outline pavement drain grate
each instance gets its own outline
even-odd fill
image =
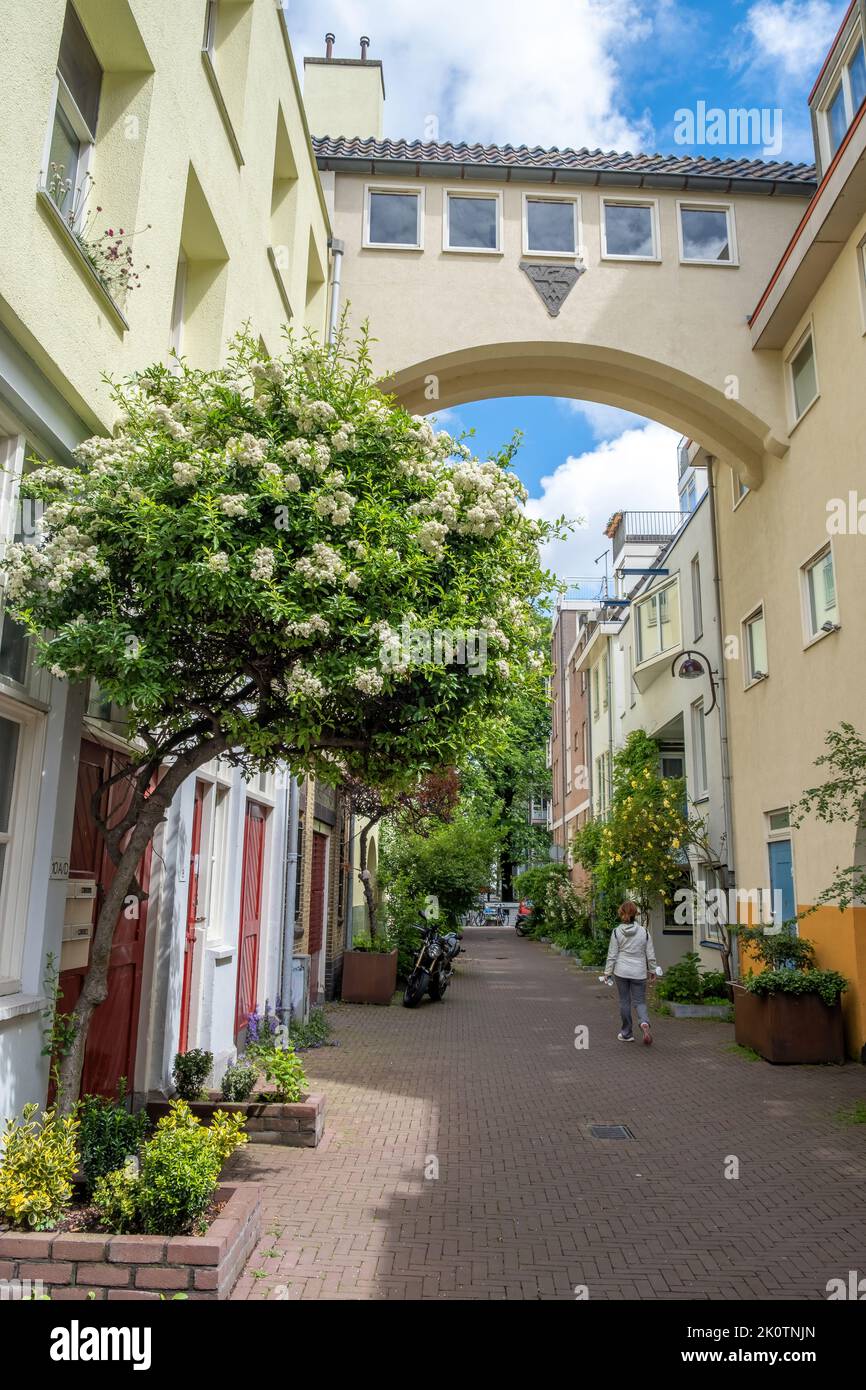
[[[615,1125],[591,1125],[591,1131],[592,1137],[604,1140],[627,1140],[635,1138],[632,1133],[625,1125],[617,1124]]]

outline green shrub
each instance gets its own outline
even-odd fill
[[[243,1116],[216,1112],[210,1127],[203,1126],[183,1101],[173,1101],[169,1114],[158,1122],[154,1136],[142,1147],[139,1179],[136,1188],[138,1223],[143,1233],[166,1235],[182,1234],[196,1228],[212,1200],[223,1164],[233,1150],[248,1139],[243,1132]]]
[[[79,1139],[80,1165],[89,1188],[92,1189],[99,1178],[121,1167],[128,1156],[137,1154],[150,1125],[145,1111],[130,1113],[125,1104],[125,1078],[121,1078],[116,1102],[93,1094],[84,1097],[80,1114],[80,1130]]]
[[[757,975],[751,974],[744,982],[745,988],[753,993],[765,995],[779,993],[798,995],[816,993],[829,1005],[833,1005],[848,987],[849,981],[838,972],[832,970],[782,968],[766,970]]]
[[[229,1065],[224,1074],[221,1085],[221,1099],[230,1102],[242,1102],[247,1100],[253,1091],[258,1075],[258,1068],[245,1062],[239,1058],[236,1062]]]
[[[393,948],[389,933],[384,933],[372,938],[368,935],[362,934],[354,938],[352,942],[352,949],[357,951],[371,953],[389,953]]]
[[[186,1101],[196,1101],[202,1097],[205,1083],[213,1067],[213,1053],[199,1049],[194,1049],[184,1053],[178,1053],[174,1058],[173,1077],[178,1097]]]
[[[311,1010],[307,1023],[293,1021],[290,1025],[289,1031],[291,1044],[298,1050],[326,1045],[331,1032],[331,1026],[323,1008],[316,1008]]]
[[[679,1003],[699,1003],[703,996],[703,990],[700,973],[700,955],[696,952],[690,951],[678,962],[668,968],[664,977],[657,984],[657,998]]]
[[[132,1169],[121,1168],[98,1177],[93,1188],[92,1199],[106,1229],[116,1234],[125,1234],[136,1229],[139,1213],[140,1179]]]
[[[728,982],[724,971],[706,971],[702,973],[701,978],[704,999],[706,1000],[710,997],[716,997],[728,1002],[727,991]]]
[[[796,936],[786,923],[781,931],[768,933],[762,928],[739,928],[739,942],[748,946],[759,962],[771,969],[786,968],[809,970],[815,966],[815,950],[813,941]]]
[[[295,1103],[308,1091],[309,1085],[303,1064],[291,1045],[287,1049],[270,1052],[264,1064],[265,1078],[273,1084],[273,1095],[276,1102],[282,1104]]]
[[[579,947],[580,959],[582,965],[586,967],[602,967],[606,964],[609,946],[609,933],[595,933],[589,936],[584,936]]]
[[[72,1182],[78,1163],[76,1140],[80,1121],[74,1116],[60,1117],[52,1107],[43,1112],[40,1119],[35,1118],[39,1108],[34,1102],[23,1106],[22,1119],[8,1118],[0,1142],[0,1223],[38,1230],[51,1229],[64,1214],[72,1198]]]

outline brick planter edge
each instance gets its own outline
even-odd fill
[[[6,1280],[41,1281],[53,1300],[85,1300],[92,1291],[98,1300],[158,1300],[161,1293],[170,1299],[176,1292],[184,1292],[190,1300],[227,1300],[261,1233],[261,1187],[254,1183],[222,1183],[216,1198],[226,1203],[204,1236],[115,1235],[82,1233],[0,1231],[0,1277]]]
[[[228,1102],[220,1100],[217,1092],[210,1092],[208,1100],[188,1103],[191,1112],[205,1124],[209,1123],[216,1111],[244,1114],[246,1121],[246,1132],[251,1143],[265,1143],[301,1147],[317,1147],[323,1137],[325,1124],[325,1096],[320,1093],[309,1093],[302,1101],[289,1104],[266,1103],[253,1101],[239,1102]],[[151,1100],[146,1107],[149,1118],[154,1123],[169,1113],[169,1102],[165,1100]]]

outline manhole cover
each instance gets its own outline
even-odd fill
[[[632,1139],[635,1137],[625,1125],[591,1125],[591,1131],[592,1137],[604,1140],[625,1140]]]

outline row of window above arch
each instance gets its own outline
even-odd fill
[[[364,189],[363,248],[373,250],[424,251],[426,189],[370,183]],[[495,255],[503,252],[503,203],[501,190],[442,189],[442,251]],[[651,197],[601,196],[600,203],[601,259],[655,262],[661,261],[659,201]],[[522,199],[522,254],[575,260],[582,255],[580,195],[523,192]],[[734,209],[730,203],[695,200],[676,200],[680,262],[693,264],[734,266],[738,264]]]

